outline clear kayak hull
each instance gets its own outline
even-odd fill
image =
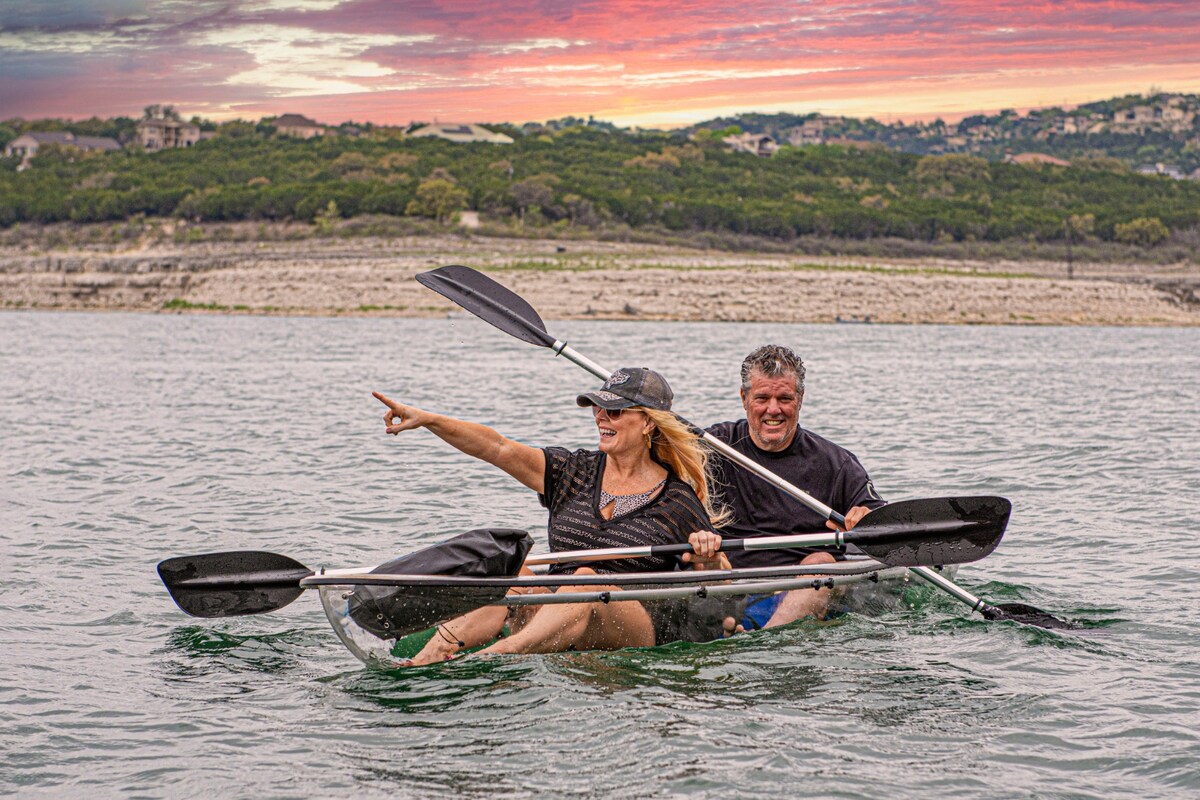
[[[688,602],[689,597],[702,598],[694,601],[711,603],[716,598],[727,598],[731,612],[740,617],[748,595],[759,595],[813,586],[815,580],[823,586],[836,585],[840,587],[832,608],[833,615],[851,614],[873,616],[919,605],[932,593],[930,588],[904,568],[883,568],[871,571],[825,578],[809,576],[792,576],[775,579],[667,586],[631,586],[619,591],[573,592],[568,596],[549,594],[511,596],[478,605],[545,605],[557,602]],[[363,587],[347,583],[324,583],[317,586],[323,610],[340,641],[357,658],[369,666],[386,669],[398,666],[399,659],[410,657],[427,641],[433,629],[423,624],[419,630],[396,624],[391,632],[370,621],[364,626],[362,612],[355,609],[355,592]],[[945,568],[941,573],[953,578],[954,568]]]

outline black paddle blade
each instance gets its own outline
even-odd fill
[[[210,618],[256,614],[277,610],[288,605],[304,593],[298,582],[313,573],[307,567],[288,557],[267,552],[239,551],[179,557],[165,560],[158,565],[158,572],[165,586],[180,609],[192,616]]]
[[[450,300],[481,319],[522,341],[539,346],[552,347],[556,339],[546,331],[544,323],[536,311],[523,299],[505,287],[472,268],[459,265],[450,265],[415,275],[417,281]]]
[[[1004,604],[985,606],[980,612],[986,619],[995,621],[1000,620],[1013,621],[1046,629],[1076,629],[1080,626],[1057,617],[1041,609],[1022,603],[1004,603]]]
[[[846,541],[856,545],[872,557],[893,566],[921,566],[958,564],[979,560],[991,553],[1002,539],[1011,511],[1011,504],[1006,498],[991,496],[969,496],[965,497],[930,498],[895,502],[868,513],[846,536]]]
[[[451,619],[502,598],[508,589],[504,586],[470,588],[446,587],[355,585],[348,599],[348,615],[360,626],[380,639],[390,639],[427,628],[436,623]],[[511,577],[518,573],[533,543],[528,533],[517,529],[478,529],[461,534],[446,541],[396,559],[372,570],[373,574],[398,575],[448,575],[468,577]]]

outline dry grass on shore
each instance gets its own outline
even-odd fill
[[[1200,264],[1073,262],[1074,280],[1063,261],[1027,259],[900,258],[842,253],[820,255],[764,250],[730,251],[652,242],[495,237],[425,226],[397,235],[311,236],[311,226],[269,226],[264,239],[255,225],[241,224],[207,232],[201,239],[158,222],[155,235],[120,241],[50,248],[14,243],[11,229],[0,238],[0,308],[13,308],[430,316],[454,312],[454,308],[410,279],[418,272],[447,263],[461,263],[494,272],[549,318],[727,320],[790,322],[870,321],[895,323],[1200,325]]]

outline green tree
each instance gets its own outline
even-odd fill
[[[546,209],[553,205],[554,197],[554,191],[550,185],[552,176],[539,175],[521,181],[511,186],[510,193],[517,208],[521,219],[524,220],[528,210],[533,208]]]
[[[1066,230],[1071,239],[1075,241],[1082,241],[1092,236],[1095,232],[1095,215],[1090,213],[1084,214],[1073,214],[1068,217],[1066,221]]]
[[[332,233],[336,221],[341,218],[341,213],[335,200],[330,200],[324,208],[314,216],[314,224],[317,230],[320,235],[328,235]]]
[[[406,210],[408,215],[431,217],[443,223],[451,219],[455,213],[467,207],[468,191],[443,178],[427,178],[418,185],[415,198],[408,203]]]
[[[1135,219],[1127,223],[1115,225],[1114,238],[1120,242],[1149,248],[1157,245],[1169,238],[1170,230],[1157,218],[1142,218]]]
[[[926,156],[918,161],[915,171],[915,177],[921,183],[927,185],[936,185],[947,182],[959,189],[990,181],[991,177],[988,161],[974,156],[956,155]]]
[[[179,121],[181,118],[179,112],[171,105],[152,104],[144,108],[144,115],[143,119],[150,120],[172,120]]]

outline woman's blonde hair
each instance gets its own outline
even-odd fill
[[[716,526],[725,522],[730,515],[728,509],[719,507],[710,490],[712,479],[709,451],[701,445],[699,436],[671,412],[637,406],[637,410],[643,412],[656,426],[650,437],[650,449],[652,458],[668,468],[693,489],[700,501],[711,523]]]

